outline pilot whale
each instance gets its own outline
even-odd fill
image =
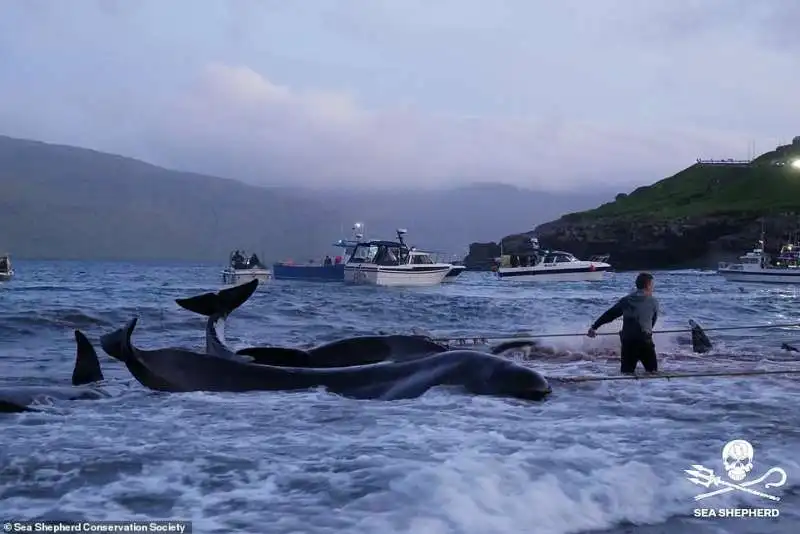
[[[81,331],[75,329],[76,353],[76,358],[72,376],[72,386],[30,386],[0,387],[0,413],[9,413],[37,411],[32,405],[47,399],[71,400],[86,399],[95,399],[108,396],[108,394],[93,385],[104,380],[104,378],[95,349]]]
[[[226,346],[224,338],[225,321],[231,313],[249,299],[258,286],[258,280],[253,280],[244,284],[187,298],[176,299],[176,303],[182,308],[207,317],[205,337],[207,353],[230,359],[266,365],[298,367],[329,368],[363,365],[388,361],[405,361],[447,351],[448,347],[437,343],[423,336],[411,335],[379,335],[351,337],[338,340],[307,350],[285,347],[266,346],[245,348],[234,352]]]
[[[544,377],[534,370],[506,359],[482,352],[463,350],[441,352],[402,362],[385,361],[362,365],[326,368],[277,366],[251,363],[209,352],[200,353],[180,348],[168,348],[153,350],[142,350],[132,346],[131,337],[137,323],[136,317],[124,327],[101,337],[101,346],[109,355],[123,362],[141,384],[155,390],[175,392],[202,391],[227,392],[301,390],[322,387],[333,393],[355,398],[391,400],[418,397],[431,388],[442,385],[459,386],[474,394],[503,396],[534,400],[542,400],[551,392],[550,385]]]

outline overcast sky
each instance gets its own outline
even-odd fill
[[[274,184],[403,184],[426,186],[475,181],[498,181],[546,189],[574,189],[601,182],[625,188],[650,183],[680,170],[698,158],[747,158],[752,141],[760,154],[800,133],[800,0],[143,0],[0,0],[0,133],[121,153],[167,166]]]

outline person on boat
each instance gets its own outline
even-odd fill
[[[654,280],[652,274],[644,272],[638,275],[635,282],[636,290],[622,298],[598,318],[591,326],[586,335],[592,338],[596,336],[596,330],[601,326],[622,317],[623,321],[622,329],[620,333],[621,347],[621,374],[634,374],[637,365],[640,361],[647,372],[654,373],[658,371],[657,355],[652,336],[652,330],[655,325],[659,311],[659,305],[657,299],[653,296]]]
[[[241,252],[237,249],[233,254],[231,258],[231,262],[234,269],[240,269],[244,268],[245,259]]]
[[[336,256],[334,260],[334,264],[337,265],[341,264],[342,260],[342,257],[340,256]]]
[[[324,266],[331,266],[333,262],[329,255],[326,255],[325,259],[324,260]]]

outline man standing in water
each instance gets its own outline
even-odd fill
[[[652,337],[652,330],[656,322],[659,310],[659,305],[653,294],[654,280],[652,274],[643,272],[638,275],[635,282],[636,290],[622,298],[598,318],[587,332],[587,336],[592,338],[596,336],[596,329],[622,316],[623,324],[620,334],[621,344],[621,374],[634,374],[637,364],[641,362],[647,372],[657,372],[658,368],[656,351]]]

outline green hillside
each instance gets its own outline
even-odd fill
[[[646,187],[641,187],[627,195],[621,194],[613,201],[591,210],[568,214],[563,218],[570,221],[614,217],[640,217],[646,219],[663,219],[731,213],[754,212],[762,213],[800,210],[800,138],[796,138],[792,145],[784,145],[755,159],[748,165],[726,165],[697,163],[673,176]]]

